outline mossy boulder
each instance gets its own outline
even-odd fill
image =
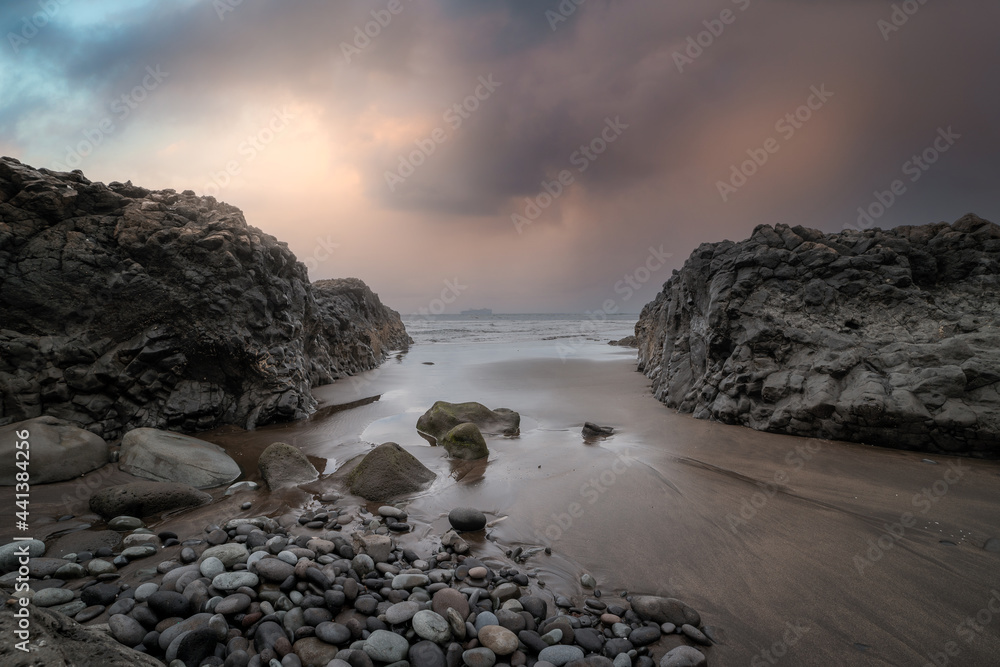
[[[475,424],[481,433],[508,435],[515,435],[519,434],[520,414],[504,407],[492,410],[477,402],[453,403],[438,401],[418,419],[416,427],[420,431],[440,441],[446,434],[460,424],[467,423]]]
[[[421,490],[434,480],[436,475],[411,454],[396,443],[389,442],[378,446],[366,455],[350,473],[347,477],[347,483],[351,492],[368,500],[378,501]]]
[[[263,451],[258,460],[258,468],[263,479],[271,490],[315,481],[319,476],[318,471],[301,451],[296,447],[285,443],[275,442],[270,445]]]
[[[452,457],[468,460],[474,460],[484,458],[490,454],[484,438],[478,427],[472,423],[462,423],[447,432],[439,441]]]

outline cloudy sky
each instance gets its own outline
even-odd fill
[[[1000,5],[993,0],[887,2],[872,0],[676,0],[386,0],[5,0],[0,6],[0,152],[37,167],[80,168],[94,181],[130,180],[150,188],[192,189],[242,207],[250,223],[288,242],[314,278],[361,277],[391,306],[411,314],[448,292],[451,311],[488,306],[499,312],[584,312],[606,307],[636,313],[700,242],[746,238],[757,224],[789,223],[835,231],[858,222],[883,226],[951,221],[970,211],[1000,222],[1000,89],[995,82],[1000,65]]]

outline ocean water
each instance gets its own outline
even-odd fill
[[[599,313],[592,316],[581,314],[498,314],[478,316],[474,315],[431,315],[423,317],[404,317],[403,322],[416,344],[432,344],[477,343],[490,344],[553,341],[561,341],[570,347],[583,343],[606,342],[634,334],[634,328],[638,318],[638,314],[625,314],[607,315]]]

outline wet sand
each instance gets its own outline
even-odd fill
[[[439,475],[432,487],[410,499],[407,508],[418,527],[401,541],[428,548],[447,527],[446,512],[459,505],[477,506],[496,522],[483,539],[469,540],[476,555],[498,555],[508,548],[552,545],[553,555],[536,554],[525,564],[554,592],[580,596],[579,574],[591,571],[607,596],[623,591],[679,597],[701,611],[704,623],[723,628],[728,643],[707,650],[712,665],[871,665],[922,666],[950,648],[949,665],[1000,665],[1000,554],[983,549],[986,539],[1000,536],[1000,464],[760,433],[677,415],[649,396],[647,379],[635,371],[635,351],[589,342],[564,361],[553,342],[423,345],[367,374],[316,390],[324,408],[311,419],[247,432],[231,427],[200,435],[233,451],[250,479],[256,479],[255,453],[276,440],[299,446],[329,473],[381,442],[398,441]],[[473,401],[520,411],[523,426],[519,438],[488,437],[491,455],[487,462],[453,463],[415,431],[416,418],[436,400]],[[206,523],[234,516],[294,514],[336,483],[332,478],[302,490],[223,497],[214,505],[166,519],[153,527],[197,535]],[[36,489],[35,536],[88,518],[44,525],[42,514],[62,515],[58,498],[82,482]],[[615,436],[586,442],[579,432],[585,420],[616,427]],[[109,485],[133,479],[108,467],[88,476]],[[155,564],[139,562],[128,566],[124,580]],[[238,505],[253,496],[254,508],[243,513]]]

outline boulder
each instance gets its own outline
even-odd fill
[[[422,464],[418,459],[397,444],[389,442],[378,446],[368,453],[347,476],[347,482],[351,492],[369,500],[378,501],[421,490],[434,480],[436,475]]]
[[[198,506],[211,502],[212,496],[189,485],[172,482],[138,482],[104,488],[91,495],[90,509],[105,519],[123,515],[138,517],[144,517],[180,508]]]
[[[488,457],[489,451],[486,442],[478,427],[472,423],[461,423],[450,430],[438,441],[452,457],[468,460],[474,460]]]
[[[42,416],[0,427],[0,485],[9,486],[16,484],[16,474],[23,471],[15,464],[20,460],[26,461],[30,468],[30,484],[40,484],[70,480],[109,463],[109,446],[102,438],[69,422],[50,416]],[[28,442],[28,459],[18,459],[16,445],[24,441]],[[16,435],[27,431],[28,436],[25,440]]]
[[[675,598],[667,598],[656,596],[634,596],[631,602],[632,610],[642,619],[646,621],[652,621],[658,624],[671,623],[679,627],[686,624],[697,627],[702,623],[698,612],[685,603]]]
[[[1000,457],[1000,331],[996,305],[1000,300],[1000,226],[970,214],[953,223],[847,231],[830,234],[802,227],[759,225],[747,241],[702,244],[643,310],[636,327],[639,369],[651,379],[654,396],[668,406],[700,418],[792,435],[844,440],[904,449],[992,458]]]
[[[0,660],[5,667],[76,667],[82,665],[108,667],[163,667],[163,663],[145,654],[122,645],[107,633],[85,627],[61,613],[52,610],[30,606],[30,653],[18,650],[14,645],[20,641],[15,633],[19,626],[13,606],[5,605],[0,611]]]
[[[471,423],[476,425],[482,433],[509,435],[519,434],[520,415],[516,412],[505,408],[491,410],[479,403],[471,402],[454,404],[442,401],[438,401],[418,419],[416,426],[419,431],[439,440],[452,429],[462,423]]]
[[[151,190],[130,183],[93,183],[81,173],[36,169],[4,156],[0,160],[0,396],[0,426],[48,414],[80,425],[112,442],[130,430],[144,426],[192,433],[229,423],[245,428],[304,417],[316,409],[310,389],[375,367],[410,341],[398,313],[382,305],[376,294],[357,278],[310,283],[306,266],[298,261],[286,244],[252,226],[237,207],[189,191]]]
[[[616,340],[609,341],[608,345],[616,346],[636,348],[638,346],[638,342],[636,336],[631,335],[620,339]]]
[[[611,427],[601,426],[591,422],[585,422],[582,431],[582,435],[585,437],[604,437],[612,435],[615,430]]]
[[[296,447],[281,442],[277,442],[270,445],[263,451],[258,460],[258,468],[262,478],[272,490],[284,487],[297,485],[314,481],[319,478],[319,473],[302,452]]]
[[[134,475],[152,480],[177,482],[189,485],[199,489],[210,488],[230,483],[242,474],[238,464],[220,447],[202,440],[176,433],[149,428],[140,428],[128,432],[122,440],[120,463],[121,469]]]

